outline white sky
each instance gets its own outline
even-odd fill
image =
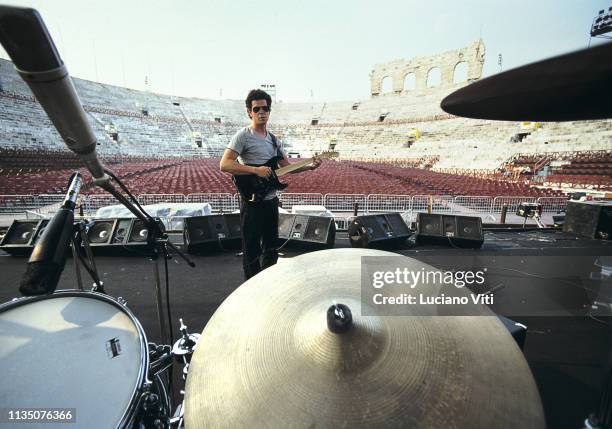
[[[592,0],[535,1],[481,0],[448,1],[386,0],[382,2],[354,0],[242,0],[120,1],[64,0],[8,1],[2,3],[36,8],[41,14],[71,75],[90,80],[144,90],[145,75],[149,77],[151,91],[160,93],[218,99],[244,99],[248,90],[264,83],[277,84],[278,99],[287,102],[355,100],[369,98],[369,74],[374,64],[396,59],[433,54],[462,47],[481,36],[486,46],[485,76],[499,72],[498,53],[503,55],[503,68],[506,69],[588,46],[591,22],[599,10],[612,6],[612,1]],[[602,43],[602,39],[593,39],[591,45]],[[8,57],[0,47],[0,57]]]

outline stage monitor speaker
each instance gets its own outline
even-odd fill
[[[128,233],[134,219],[130,218],[112,218],[108,219],[96,219],[92,221],[93,225],[89,227],[87,232],[89,243],[91,247],[115,246],[124,246],[127,242]]]
[[[313,244],[319,244],[331,249],[334,246],[336,229],[334,219],[330,217],[309,215],[302,215],[279,213],[278,235],[280,240]]]
[[[480,217],[447,215],[423,213],[418,213],[417,218],[417,229],[416,242],[419,244],[439,244],[456,247],[477,248],[481,247],[484,241],[484,237],[482,229],[482,221]]]
[[[138,255],[144,253],[150,254],[153,250],[152,246],[148,242],[148,230],[144,223],[139,219],[135,218],[109,218],[107,219],[96,219],[91,222],[93,223],[88,229],[87,234],[90,246],[95,253],[100,254],[122,256],[134,252]]]
[[[279,213],[278,234],[279,238],[286,240],[290,238],[296,215],[288,213]]]
[[[0,243],[0,249],[14,256],[30,256],[34,246],[44,231],[49,221],[47,218],[40,220],[14,220],[5,233]]]
[[[563,227],[564,232],[573,234],[579,237],[588,238],[605,239],[607,240],[612,239],[612,202],[606,201],[568,201],[566,211]]]
[[[402,218],[400,213],[387,213],[383,214],[357,216],[351,220],[348,227],[348,234],[350,243],[352,247],[383,247],[387,245],[396,245],[404,241],[411,235],[411,231]]]
[[[222,247],[225,245],[236,245],[240,243],[241,239],[241,222],[239,213],[234,213],[230,214],[225,214],[190,217],[184,219],[184,228],[183,232],[185,245],[189,251],[203,250],[207,250],[218,245]]]

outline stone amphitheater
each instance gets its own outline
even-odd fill
[[[319,186],[303,186],[294,179],[289,192],[374,193],[413,194],[428,193],[456,195],[492,195],[507,192],[511,195],[562,195],[578,188],[603,193],[612,187],[612,120],[553,123],[523,123],[465,119],[447,114],[438,107],[445,96],[463,86],[481,78],[485,52],[483,40],[477,40],[464,48],[435,55],[376,64],[369,75],[371,98],[341,102],[315,103],[278,103],[274,105],[270,128],[283,142],[291,156],[304,157],[330,149],[338,152],[341,169],[334,164],[317,177]],[[129,89],[75,78],[74,83],[98,140],[98,152],[110,163],[122,169],[141,193],[234,192],[231,181],[216,168],[219,158],[234,132],[249,124],[242,100],[212,100],[171,96]],[[67,172],[74,167],[71,155],[29,89],[15,72],[11,62],[0,59],[0,195],[59,193]],[[152,170],[163,182],[165,170],[169,186],[152,186]],[[466,182],[456,175],[480,182],[472,187],[462,187]],[[339,170],[346,176],[343,182],[333,177]],[[383,173],[396,169],[393,177]],[[156,166],[143,168],[145,161]]]

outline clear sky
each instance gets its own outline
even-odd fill
[[[612,1],[585,0],[479,0],[446,1],[402,0],[365,1],[357,0],[228,0],[132,1],[54,0],[0,1],[4,4],[34,7],[40,12],[71,74],[75,77],[143,90],[148,75],[149,90],[160,93],[218,99],[244,99],[248,90],[265,83],[278,85],[278,99],[287,102],[355,100],[369,98],[369,74],[374,64],[401,58],[429,55],[465,46],[481,36],[486,48],[485,76],[499,72],[498,54],[502,54],[504,70],[513,67],[588,46],[591,23],[599,10],[612,6]],[[593,39],[591,45],[602,43],[602,39]],[[6,53],[0,47],[0,57],[7,58]]]

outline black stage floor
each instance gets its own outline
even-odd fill
[[[593,270],[593,262],[612,257],[612,240],[608,242],[567,237],[559,232],[537,231],[486,232],[484,246],[479,251],[437,246],[414,246],[410,241],[392,251],[424,261],[440,256],[456,258],[493,255],[506,257],[515,256],[524,269],[510,269],[519,275],[501,287],[499,294],[507,303],[514,304],[531,300],[542,308],[542,314],[506,314],[528,326],[528,332],[524,352],[539,387],[549,428],[579,428],[587,415],[598,407],[606,365],[611,357],[612,343],[609,312],[602,308],[592,312],[589,302],[612,295],[612,291],[592,291],[579,282]],[[196,264],[194,270],[176,256],[169,261],[171,305],[175,336],[180,316],[193,332],[201,332],[211,316],[224,299],[242,284],[241,258],[233,251],[217,252],[204,255],[191,255]],[[154,295],[154,262],[144,257],[122,257],[100,256],[95,260],[109,295],[123,297],[146,331],[149,341],[160,342]],[[19,296],[18,285],[25,268],[26,258],[12,257],[0,251],[0,303]],[[61,289],[76,288],[73,260],[69,259],[60,282]],[[566,287],[551,288],[550,284],[565,268],[564,278],[576,277],[576,283],[566,282]],[[281,250],[285,257],[293,257],[309,250],[302,247],[288,246]],[[346,233],[338,232],[335,247],[350,247]],[[558,261],[574,261],[583,258],[588,263],[577,267]],[[516,308],[511,305],[505,309],[511,312]],[[579,268],[583,273],[571,273]]]

